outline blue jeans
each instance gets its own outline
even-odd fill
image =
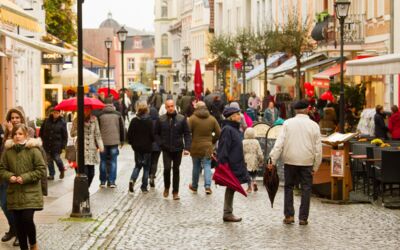
[[[100,180],[101,184],[105,184],[108,178],[108,184],[113,185],[111,184],[115,184],[117,172],[117,157],[119,154],[118,145],[114,145],[116,146],[104,146],[104,150],[100,155]],[[109,161],[109,169],[107,169],[107,164]],[[107,177],[107,173],[108,171],[108,175]]]
[[[50,176],[54,176],[55,175],[55,171],[54,162],[55,161],[58,168],[60,172],[64,171],[64,166],[63,162],[60,157],[60,154],[58,153],[50,152],[46,152],[46,155],[48,164],[49,174]]]
[[[196,189],[198,188],[199,176],[201,171],[202,165],[204,169],[204,171],[205,188],[210,188],[211,186],[211,158],[209,157],[197,158],[193,157],[192,159],[193,163],[192,180],[192,186],[195,190]]]
[[[131,176],[131,180],[135,182],[137,179],[139,175],[141,169],[143,168],[143,173],[141,189],[143,190],[147,190],[149,174],[150,170],[151,162],[151,153],[141,153],[136,151],[134,152],[135,156],[135,167],[133,171]]]
[[[7,193],[8,183],[4,181],[0,181],[0,204],[3,211],[10,227],[10,230],[15,230],[14,224],[15,222],[14,217],[12,212],[7,209]]]

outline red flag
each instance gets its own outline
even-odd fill
[[[199,60],[196,60],[196,64],[194,78],[194,89],[196,97],[196,99],[200,99],[200,97],[203,91],[203,82],[201,72],[200,64]]]

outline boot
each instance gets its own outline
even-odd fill
[[[150,187],[153,188],[155,187],[155,180],[154,182],[155,177],[154,176],[150,176],[150,180],[149,184],[150,182]]]
[[[36,242],[35,244],[30,246],[30,250],[39,250],[38,245]]]
[[[129,185],[129,192],[132,193],[134,192],[134,187],[135,181],[131,180],[130,180]]]
[[[14,231],[11,229],[10,228],[9,232],[6,232],[5,234],[1,239],[2,242],[6,242],[10,240],[14,237],[16,236]]]
[[[176,192],[174,193],[173,194],[173,200],[179,200],[180,198],[178,193]]]
[[[166,198],[169,196],[169,189],[165,188],[163,193],[163,197]]]
[[[255,193],[256,191],[257,193],[258,189],[257,183],[254,182],[253,188]]]
[[[65,170],[64,169],[61,171],[60,172],[59,178],[62,179],[64,178],[64,174]]]

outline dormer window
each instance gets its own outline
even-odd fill
[[[138,39],[137,39],[135,40],[134,41],[134,48],[138,49],[142,48],[142,40]]]
[[[162,0],[161,9],[161,17],[165,18],[168,17],[168,2],[165,0],[163,2]]]

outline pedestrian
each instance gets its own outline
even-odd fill
[[[269,90],[267,90],[267,94],[268,95],[264,96],[262,103],[262,109],[264,112],[267,107],[268,109],[269,104],[271,101],[274,102],[274,97],[271,95]]]
[[[211,185],[211,156],[214,151],[214,146],[220,135],[221,129],[216,119],[210,115],[205,103],[200,101],[195,104],[195,110],[193,115],[188,120],[190,131],[192,135],[192,142],[190,152],[193,161],[192,182],[189,186],[189,188],[192,192],[197,193],[199,177],[202,167],[204,170],[204,181],[205,193],[209,195],[212,194]]]
[[[385,118],[386,118],[383,107],[382,105],[377,105],[375,109],[376,111],[376,113],[374,117],[375,131],[375,137],[378,138],[384,139],[388,139],[387,132],[389,131],[388,128],[385,123]]]
[[[390,117],[389,118],[389,123],[388,128],[391,134],[392,138],[392,140],[400,140],[400,113],[397,106],[395,105],[394,104],[391,108],[392,113]]]
[[[64,164],[60,156],[63,149],[65,149],[68,139],[68,134],[65,121],[61,115],[59,110],[51,109],[51,113],[47,119],[45,119],[40,129],[39,135],[42,140],[43,144],[44,151],[46,152],[46,156],[48,167],[49,173],[48,180],[54,180],[55,172],[54,161],[58,168],[60,173],[59,178],[63,180],[65,171]]]
[[[215,95],[212,102],[210,109],[210,112],[213,117],[217,120],[220,126],[221,126],[222,118],[222,113],[224,109],[224,105],[223,104],[220,96],[219,95]]]
[[[239,113],[241,117],[240,124],[240,132],[242,133],[242,137],[243,139],[243,134],[244,132],[247,128],[247,124],[245,120],[244,116],[241,112]],[[229,107],[232,107],[240,110],[240,106],[238,102],[231,102],[229,105]]]
[[[276,120],[277,120],[279,116],[279,112],[275,105],[273,101],[269,101],[268,106],[265,110],[264,113],[264,121],[270,125],[272,126]]]
[[[132,173],[131,178],[129,184],[129,192],[134,193],[134,185],[137,179],[141,169],[143,168],[143,173],[141,189],[143,193],[148,193],[148,188],[147,190],[150,169],[151,165],[151,158],[152,148],[154,140],[153,123],[148,113],[149,113],[148,105],[144,102],[138,104],[137,109],[137,116],[133,118],[129,126],[127,139],[129,143],[134,151],[135,157],[135,167]]]
[[[180,101],[180,111],[182,115],[187,116],[187,111],[191,110],[190,109],[190,106],[192,102],[192,96],[188,94],[186,90],[183,90],[182,93],[183,93],[182,97]]]
[[[162,98],[161,94],[154,89],[152,94],[149,98],[149,100],[148,102],[151,107],[155,107],[158,111],[159,110],[162,104]]]
[[[247,192],[250,193],[253,189],[256,193],[258,190],[256,180],[257,172],[259,168],[264,162],[264,157],[259,141],[255,137],[255,131],[253,127],[246,129],[244,134],[243,147],[245,163],[248,171],[251,178],[248,183],[248,187]]]
[[[326,134],[330,134],[334,132],[335,132],[338,123],[337,120],[337,116],[334,108],[332,107],[325,107],[323,110],[323,115],[322,120],[321,118],[319,124],[321,132],[321,133]]]
[[[6,116],[6,120],[3,124],[5,129],[4,132],[4,140],[11,139],[11,134],[12,128],[16,125],[22,124],[27,125],[27,120],[26,119],[25,114],[22,108],[23,107],[14,107],[16,108],[12,108],[7,112]],[[28,135],[31,139],[35,137],[35,130],[28,126]]]
[[[299,225],[307,225],[308,223],[311,193],[313,180],[313,175],[319,168],[322,158],[322,147],[320,130],[318,124],[311,120],[307,114],[308,105],[307,101],[299,100],[294,105],[296,116],[285,121],[281,132],[277,139],[273,148],[270,153],[271,163],[266,166],[271,169],[277,163],[278,159],[282,159],[284,166],[284,176],[285,180],[284,193],[284,224],[294,224],[293,190],[295,185],[300,181],[302,191],[301,198],[301,202],[299,216]]]
[[[256,92],[253,92],[250,94],[250,98],[248,100],[248,107],[252,109],[257,116],[258,113],[259,108],[260,110],[261,103],[260,98],[254,93]]]
[[[43,202],[41,182],[41,178],[46,176],[46,172],[45,161],[39,148],[41,145],[41,139],[30,138],[28,134],[28,127],[24,124],[20,124],[13,127],[11,134],[12,139],[8,139],[5,144],[5,150],[2,157],[0,167],[0,178],[9,183],[7,190],[7,209],[12,212],[15,220],[16,231],[21,249],[28,249],[28,240],[31,249],[38,249],[36,237],[36,230],[34,220],[34,212],[43,209]]]
[[[125,138],[125,133],[124,122],[121,114],[115,108],[113,104],[113,99],[109,97],[104,100],[106,105],[102,111],[98,115],[98,121],[101,135],[104,147],[104,151],[100,153],[100,187],[105,189],[107,181],[107,185],[111,188],[116,188],[117,170],[117,160],[119,153],[118,145],[123,146]],[[107,175],[107,163],[109,163],[109,167],[108,176]]]
[[[95,172],[95,165],[100,163],[99,155],[98,150],[101,154],[104,150],[104,147],[99,126],[97,118],[91,114],[92,110],[88,107],[84,107],[84,171],[88,178],[89,188],[94,178]],[[72,138],[77,136],[77,117],[73,122],[70,134]],[[76,149],[78,150],[78,145],[76,145]]]
[[[164,169],[164,190],[163,195],[166,199],[169,195],[169,193],[171,178],[171,167],[173,171],[173,188],[172,192],[174,200],[179,200],[179,184],[180,174],[179,168],[181,163],[182,153],[188,156],[191,144],[190,132],[186,117],[176,112],[175,105],[173,100],[166,100],[165,105],[167,110],[167,114],[160,116],[160,118],[156,124],[155,135],[157,141],[162,149]]]
[[[233,107],[226,107],[223,112],[225,119],[222,124],[222,129],[218,144],[217,155],[219,164],[228,164],[230,168],[241,184],[248,183],[250,178],[245,165],[241,133],[239,129],[241,120],[240,109]],[[230,222],[239,222],[243,219],[234,215],[233,214],[233,202],[235,190],[228,187],[226,187],[225,194],[223,216],[223,221]]]
[[[161,154],[161,150],[159,145],[155,139],[152,144],[151,160],[150,175],[149,173],[150,181],[150,187],[154,188],[155,186],[155,181],[158,165],[159,158]],[[153,135],[155,134],[155,130],[156,124],[159,118],[159,115],[156,108],[152,107],[150,109],[150,117],[152,121],[153,131]],[[165,107],[165,104],[162,105]]]

